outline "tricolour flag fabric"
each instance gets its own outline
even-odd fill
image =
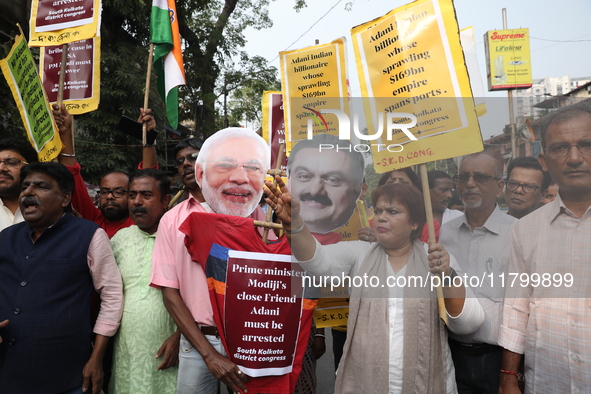
[[[185,85],[185,81],[184,66],[182,56],[180,36],[177,17],[175,0],[153,0],[150,27],[151,41],[154,45],[154,64],[158,77],[158,89],[166,106],[166,110],[169,123],[174,130],[178,127],[178,85]]]

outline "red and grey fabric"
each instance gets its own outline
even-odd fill
[[[186,235],[185,244],[194,261],[202,265],[206,273],[214,317],[223,344],[230,359],[239,366],[244,364],[228,346],[228,335],[239,335],[239,330],[227,326],[227,316],[226,297],[229,292],[226,281],[227,280],[228,258],[232,251],[252,252],[286,256],[290,261],[291,250],[285,236],[268,244],[263,241],[255,227],[252,219],[223,215],[213,215],[205,213],[192,213],[178,229]],[[293,338],[298,338],[292,346],[295,350],[290,372],[282,375],[253,377],[246,385],[250,392],[265,393],[289,393],[293,392],[301,370],[303,357],[308,343],[313,311],[317,301],[304,296],[297,301],[298,310],[286,312],[299,316],[296,334]],[[278,261],[276,266],[264,268],[283,270],[285,265]],[[301,270],[298,264],[293,264],[292,270]],[[269,335],[273,331],[278,331],[269,329]],[[294,322],[298,321],[290,316]]]

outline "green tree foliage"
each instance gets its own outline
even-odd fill
[[[4,77],[0,75],[0,139],[9,137],[21,139],[26,139],[26,134],[24,130],[22,121],[11,91]],[[0,38],[0,59],[6,58],[14,42],[13,37],[18,34],[18,27],[14,24],[9,24],[3,17],[0,20],[1,25],[0,30],[3,34]]]
[[[249,26],[258,29],[271,27],[272,23],[268,15],[269,0],[208,0],[177,2],[180,32],[186,44],[183,52],[186,68],[191,71],[186,74],[187,84],[182,90],[184,94],[183,114],[185,118],[194,120],[198,132],[206,137],[210,135],[222,126],[223,120],[219,118],[216,109],[216,102],[224,87],[224,76],[227,76],[225,85],[234,73],[221,74],[225,70],[231,70],[234,65],[231,59],[239,54],[239,50],[246,42],[242,31]],[[248,57],[242,56],[237,70],[247,67]]]
[[[367,186],[367,191],[365,201],[366,206],[371,206],[371,194],[377,189],[379,180],[382,174],[377,174],[375,171],[374,166],[372,162],[366,165],[365,170],[364,179]]]
[[[262,109],[261,105],[263,92],[267,90],[272,90],[281,91],[281,85],[276,68],[267,66],[267,60],[261,57],[248,58],[246,52],[241,53],[241,63],[243,66],[241,69],[227,73],[225,78],[225,85],[223,91],[230,93],[231,100],[228,104],[229,118],[229,124],[240,124],[245,121],[254,126],[252,128],[256,130],[261,126],[262,118]]]

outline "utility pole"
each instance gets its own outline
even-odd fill
[[[508,89],[509,113],[510,119],[511,139],[512,157],[513,159],[519,157],[519,153],[518,151],[516,135],[515,120],[513,102],[513,89]],[[506,30],[508,29],[507,24],[507,19],[506,8],[503,8],[502,11],[503,25],[503,29]]]

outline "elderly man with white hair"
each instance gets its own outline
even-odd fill
[[[236,365],[227,358],[215,326],[206,277],[201,265],[193,262],[184,244],[185,235],[177,229],[192,212],[208,212],[245,217],[258,215],[254,213],[262,196],[264,179],[270,165],[270,152],[265,141],[252,130],[241,128],[228,128],[219,131],[205,141],[196,162],[195,177],[201,188],[206,202],[201,204],[191,196],[165,214],[161,220],[154,247],[151,286],[161,288],[165,305],[181,331],[177,393],[217,393],[220,380],[234,391],[245,390],[243,382],[247,379],[239,370]]]

